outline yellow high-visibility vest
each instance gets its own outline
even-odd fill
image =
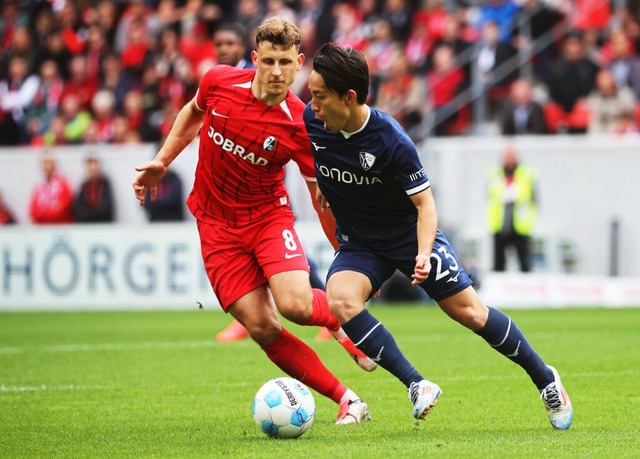
[[[537,173],[531,168],[524,166],[518,166],[514,172],[514,185],[516,189],[516,195],[513,204],[513,222],[516,233],[523,235],[530,235],[537,215],[537,206],[534,199],[534,190]],[[486,217],[489,228],[492,233],[497,233],[502,229],[504,222],[504,211],[505,207],[504,198],[507,181],[502,167],[495,167],[490,170],[489,194]]]

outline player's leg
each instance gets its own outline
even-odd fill
[[[372,371],[378,366],[360,350],[354,344],[342,330],[336,316],[330,312],[325,291],[318,289],[311,289],[308,280],[308,272],[299,270],[297,271],[286,271],[273,274],[269,279],[269,285],[278,309],[283,316],[293,322],[301,325],[326,327],[360,367],[368,371]]]
[[[315,352],[309,346],[285,329],[281,324],[270,294],[265,284],[246,294],[231,305],[228,310],[247,330],[252,338],[265,352],[271,361],[287,374],[301,381],[319,393],[336,402],[340,407],[337,423],[344,424],[366,421],[371,419],[367,406],[356,394],[337,379],[326,367]]]
[[[548,411],[550,420],[555,429],[567,429],[571,423],[572,411],[571,404],[558,375],[552,367],[548,366],[534,349],[520,329],[510,317],[497,309],[485,306],[473,288],[470,286],[447,298],[439,300],[438,303],[442,310],[453,319],[476,333],[495,349],[525,370],[540,392]]]
[[[390,331],[365,308],[365,303],[373,291],[371,280],[362,273],[345,269],[332,272],[327,283],[327,292],[331,309],[338,317],[343,325],[344,330],[356,345],[381,366],[399,379],[409,390],[409,396],[414,406],[413,416],[419,419],[423,419],[434,405],[441,393],[440,387],[426,380],[406,358],[399,348]],[[339,254],[335,261],[341,263]]]
[[[219,342],[231,342],[243,340],[249,337],[249,334],[245,327],[236,320],[233,320],[229,325],[216,334],[215,340]],[[318,269],[317,265],[313,259],[307,256],[310,271],[309,274],[309,278],[312,288],[324,290],[325,289],[325,285],[318,274]],[[322,327],[315,338],[322,341],[334,338],[333,336],[326,327]]]
[[[370,372],[378,366],[356,347],[340,329],[340,323],[329,309],[325,292],[320,289],[312,289],[309,280],[309,265],[303,248],[293,225],[293,214],[288,211],[274,216],[259,228],[258,234],[254,235],[252,248],[258,263],[267,279],[277,307],[284,317],[300,325],[325,327],[332,332],[338,341],[360,367]]]
[[[533,381],[545,400],[551,421],[555,428],[568,428],[572,412],[571,405],[558,377],[552,367],[547,366],[512,319],[502,312],[494,308],[488,308],[481,300],[471,285],[471,281],[461,266],[452,248],[444,235],[438,231],[432,254],[432,273],[421,286],[439,305],[448,316],[475,332],[496,350],[523,368]],[[562,402],[557,395],[551,403],[544,394],[548,393],[563,396],[567,402]]]

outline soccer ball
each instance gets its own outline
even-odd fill
[[[315,400],[309,389],[302,383],[292,378],[286,377],[279,377],[266,382],[257,392],[253,402],[252,411],[254,420],[264,433],[271,437],[278,438],[295,438],[300,436],[310,428],[315,415]]]

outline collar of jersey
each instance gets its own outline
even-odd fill
[[[353,132],[349,133],[345,131],[341,130],[340,131],[344,138],[348,139],[352,136],[364,130],[368,123],[371,115],[371,109],[366,105],[364,106],[367,108],[367,116],[364,123],[363,124],[359,129]]]

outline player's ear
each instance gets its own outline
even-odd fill
[[[304,54],[300,53],[299,55],[298,53],[297,60],[296,71],[302,70],[301,69],[305,61],[305,57]]]
[[[256,50],[252,50],[251,54],[251,58],[252,60],[253,66],[257,68],[257,52]]]
[[[357,100],[357,95],[355,91],[353,90],[348,90],[344,98],[346,104],[349,105],[355,104]]]

